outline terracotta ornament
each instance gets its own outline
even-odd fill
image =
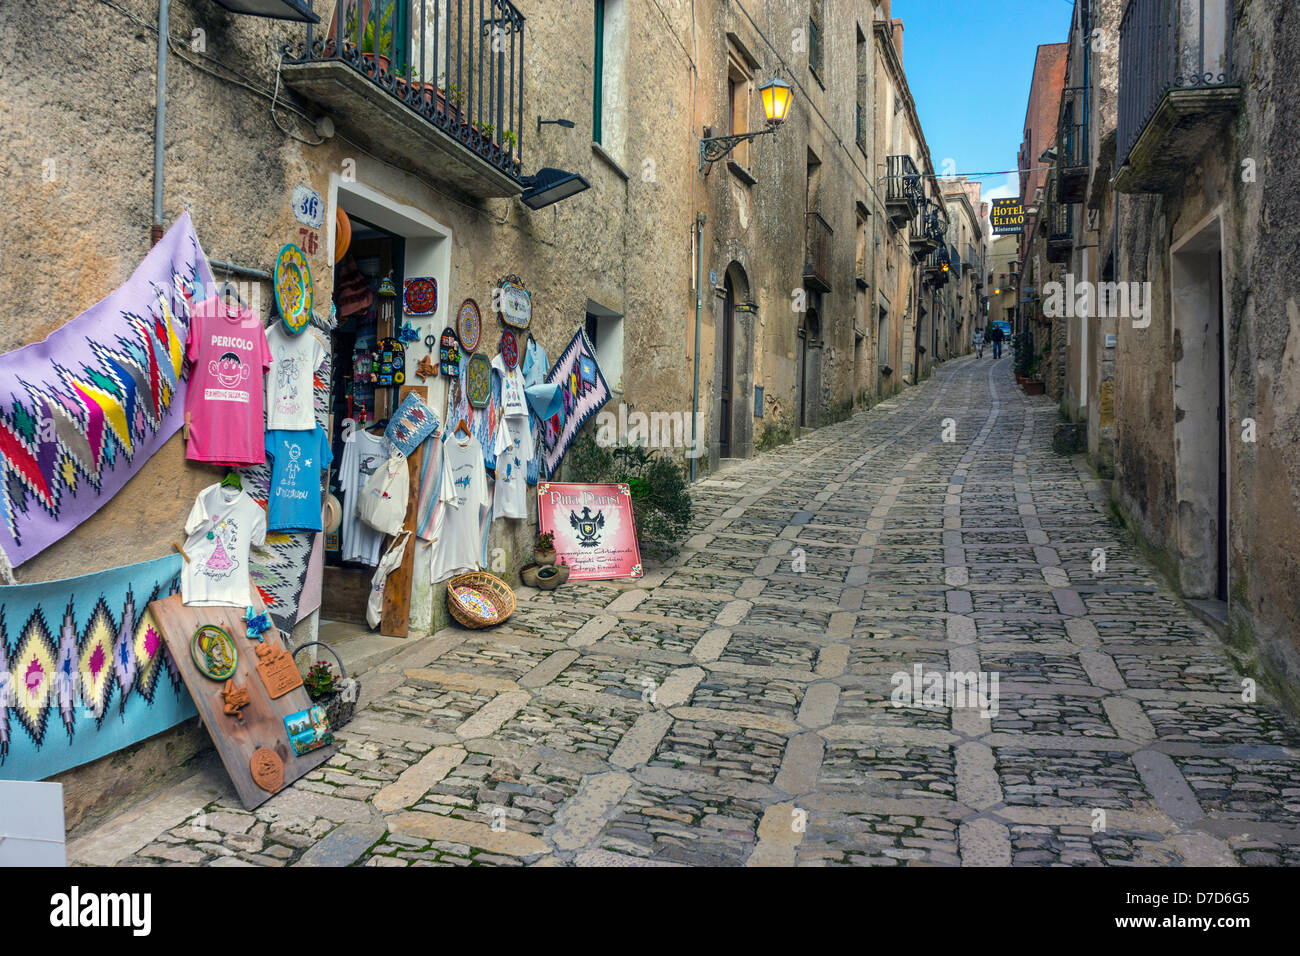
[[[416,373],[421,380],[437,376],[439,370],[434,365],[430,357],[426,356],[421,358],[418,364]]]
[[[284,765],[280,757],[273,750],[263,747],[254,751],[250,759],[250,771],[254,782],[263,790],[273,794],[278,792],[284,787]]]
[[[242,708],[246,706],[252,701],[247,691],[247,685],[236,686],[233,679],[228,679],[221,695],[225,703],[224,713],[229,716],[234,716],[242,723]]]
[[[256,646],[255,650],[259,660],[256,669],[270,699],[276,699],[296,688],[303,685],[303,680],[291,655],[287,653],[281,645],[267,641]]]

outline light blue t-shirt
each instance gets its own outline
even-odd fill
[[[272,430],[265,433],[265,449],[273,462],[268,504],[268,531],[297,532],[322,530],[320,474],[333,460],[329,439],[319,424],[313,431]]]

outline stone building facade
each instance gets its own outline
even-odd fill
[[[0,11],[0,35],[14,51],[0,86],[0,105],[9,120],[0,193],[0,292],[6,301],[44,304],[12,311],[0,334],[3,352],[39,340],[122,283],[151,247],[151,231],[189,212],[205,251],[266,316],[273,294],[265,275],[286,242],[305,246],[323,315],[337,275],[333,245],[339,209],[395,276],[432,275],[441,301],[433,319],[415,319],[414,361],[467,297],[478,301],[485,317],[482,350],[495,355],[502,326],[489,306],[505,275],[520,276],[533,297],[532,333],[553,360],[579,327],[590,333],[617,406],[699,421],[697,474],[843,416],[914,379],[919,267],[910,254],[909,227],[890,226],[886,155],[909,154],[930,184],[934,173],[901,65],[901,24],[890,18],[888,0],[794,0],[676,5],[610,0],[592,5],[490,0],[492,29],[453,33],[455,5],[431,1],[381,19],[392,3],[315,0],[316,26],[236,15],[207,0],[171,0],[167,33],[161,180],[153,174],[159,4],[154,0],[105,0],[52,8],[22,0]],[[178,434],[87,522],[17,569],[23,583],[86,574],[169,553],[196,495],[225,471],[188,461]],[[192,725],[73,773],[69,820],[204,744]],[[700,137],[764,130],[759,88],[775,77],[794,89],[789,119],[716,162],[701,164]],[[518,200],[527,176],[544,167],[579,173],[591,188],[535,212]],[[432,631],[447,619],[441,592],[417,557],[409,620],[412,632]],[[531,552],[536,502],[527,521],[494,521],[490,542],[511,576]],[[327,569],[326,614],[359,617],[368,574]],[[323,224],[308,237],[291,206],[299,186],[323,198]],[[442,412],[447,388],[442,377],[428,381],[430,404]],[[316,614],[294,631],[298,642],[316,636]],[[664,451],[685,459],[686,433]],[[156,185],[162,214],[150,211]]]
[[[1079,1],[1072,29],[1069,85],[1084,87],[1090,131],[1085,169],[1062,148],[1054,172],[1082,185],[1060,201],[1074,202],[1084,225],[1070,236],[1070,279],[1097,284],[1091,308],[1070,317],[1067,412],[1088,425],[1088,444],[1100,471],[1114,474],[1114,498],[1130,525],[1152,548],[1185,597],[1224,635],[1243,662],[1295,706],[1300,698],[1300,601],[1294,584],[1300,577],[1292,544],[1300,533],[1300,379],[1293,361],[1300,335],[1300,296],[1290,235],[1297,201],[1284,172],[1296,159],[1297,120],[1275,106],[1270,78],[1292,76],[1300,65],[1300,12],[1293,5],[1221,0]]]

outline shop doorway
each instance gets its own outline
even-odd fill
[[[385,461],[389,449],[382,437],[385,424],[399,403],[403,386],[426,385],[431,407],[444,416],[446,388],[441,378],[421,382],[413,373],[417,364],[428,352],[423,340],[452,322],[455,306],[447,300],[451,233],[420,210],[398,204],[373,188],[336,177],[332,185],[331,208],[347,215],[351,232],[348,246],[336,264],[331,298],[337,323],[331,335],[331,440],[334,457],[329,474],[329,490],[342,503],[343,524],[337,532],[325,536],[325,562],[321,618],[332,621],[363,622],[375,566],[390,542],[355,518],[355,502],[365,479]],[[433,278],[437,287],[437,308],[432,316],[409,316],[404,313],[402,292],[404,279]],[[411,622],[418,629],[416,593],[413,589]],[[413,340],[403,341],[401,331],[406,324],[416,332]],[[420,583],[420,567],[416,563],[416,589]]]
[[[1217,214],[1174,246],[1171,256],[1172,334],[1175,354],[1173,392],[1175,415],[1175,480],[1177,499],[1180,586],[1187,597],[1227,601],[1229,582],[1228,540],[1229,520],[1228,400],[1225,351],[1226,329],[1222,281],[1223,253],[1221,221]]]
[[[821,327],[819,311],[816,307],[810,307],[805,314],[804,325],[800,332],[798,364],[799,374],[799,427],[816,428],[819,423],[819,398],[821,390]],[[814,293],[808,292],[810,298]]]

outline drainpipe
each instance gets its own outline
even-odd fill
[[[699,392],[701,353],[700,349],[702,316],[704,272],[703,241],[703,228],[706,221],[706,213],[698,213],[696,224],[696,314],[695,321],[693,375],[694,379],[692,405],[692,448],[696,455],[690,459],[690,472],[689,479],[692,484],[696,478],[696,462],[699,454],[698,427]]]
[[[164,234],[163,217],[165,108],[165,97],[169,0],[159,0],[158,43],[157,47],[155,128],[153,184],[153,223],[151,227],[151,246],[157,244]]]

